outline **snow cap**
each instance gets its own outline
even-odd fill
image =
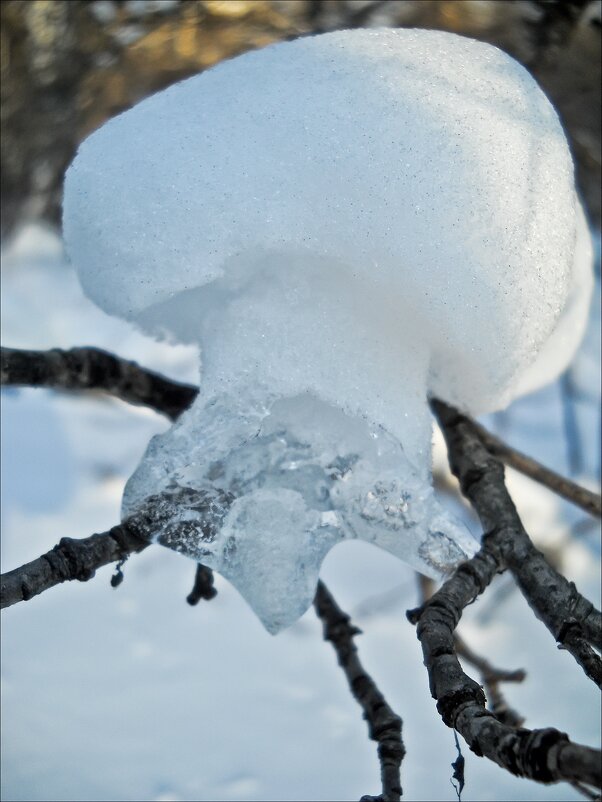
[[[275,45],[238,57],[155,95],[106,124],[84,142],[66,177],[64,226],[66,241],[87,293],[105,310],[188,340],[200,339],[198,307],[180,299],[165,308],[162,321],[151,310],[190,290],[219,282],[238,292],[237,284],[267,270],[288,286],[292,271],[311,273],[330,287],[332,306],[347,305],[355,326],[381,330],[371,345],[388,350],[387,365],[393,373],[404,368],[399,342],[408,329],[428,352],[429,390],[476,413],[505,404],[515,378],[532,360],[554,327],[569,285],[575,235],[575,203],[572,162],[556,113],[529,73],[495,46],[437,31],[386,29],[336,32]],[[320,329],[326,342],[337,343],[338,308]]]
[[[342,539],[361,538],[390,551],[424,573],[439,576],[473,554],[477,544],[435,501],[430,482],[431,420],[427,403],[429,393],[475,414],[502,407],[518,393],[550,380],[570,358],[580,336],[578,318],[591,291],[591,254],[584,225],[576,248],[576,203],[571,156],[558,117],[537,84],[520,65],[495,47],[441,31],[388,29],[343,31],[277,44],[234,59],[157,94],[106,124],[84,142],[66,176],[64,215],[65,240],[87,294],[109,313],[125,317],[149,331],[200,344],[203,359],[201,393],[193,406],[167,434],[154,438],[125,492],[122,512],[127,519],[160,497],[157,540],[221,572],[235,584],[272,633],[293,622],[311,603],[324,554]]]

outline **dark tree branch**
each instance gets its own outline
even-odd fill
[[[16,569],[3,574],[0,578],[0,608],[8,607],[20,601],[26,601],[56,585],[69,580],[87,581],[93,577],[97,569],[107,564],[122,560],[130,554],[141,551],[149,545],[149,541],[142,539],[131,531],[126,525],[122,524],[114,527],[107,532],[93,535],[84,539],[63,538],[53,549],[36,559]]]
[[[510,569],[521,591],[535,613],[545,624],[560,645],[572,654],[588,676],[600,686],[602,682],[602,660],[586,645],[590,644],[600,648],[602,637],[602,614],[578,592],[575,586],[548,564],[544,557],[533,545],[523,526],[512,500],[505,486],[503,466],[487,449],[480,439],[479,431],[473,422],[442,402],[433,401],[432,406],[442,426],[447,445],[452,470],[459,480],[464,494],[469,498],[478,514],[485,532],[484,547],[494,556],[501,569]]]
[[[523,593],[538,616],[552,632],[561,646],[571,652],[592,679],[600,681],[600,660],[593,652],[584,654],[582,648],[600,640],[600,614],[577,591],[575,586],[551,568],[530,542],[505,486],[503,467],[484,445],[474,424],[455,410],[434,400],[432,405],[445,434],[452,470],[459,480],[464,494],[472,501],[486,532],[482,547],[475,557],[460,566],[438,591],[419,608],[408,613],[409,620],[416,625],[429,677],[431,691],[444,722],[459,732],[476,754],[485,756],[512,773],[544,783],[564,781],[600,788],[602,782],[600,752],[570,742],[567,735],[551,728],[533,731],[506,725],[486,709],[483,688],[463,672],[457,656],[454,634],[464,608],[482,594],[495,575],[509,567]]]
[[[600,495],[586,489],[550,470],[533,459],[510,447],[475,421],[472,421],[474,429],[489,452],[511,467],[551,490],[558,495],[580,507],[587,512],[599,518],[602,517],[602,500]]]
[[[522,669],[509,671],[496,668],[484,658],[474,652],[466,643],[459,634],[455,633],[454,639],[456,651],[459,657],[464,659],[479,671],[488,704],[488,708],[501,723],[514,727],[520,727],[524,722],[524,718],[508,704],[500,688],[500,683],[505,682],[520,683],[524,681],[527,673]]]
[[[123,578],[121,567],[130,554],[142,551],[151,544],[158,523],[156,513],[165,497],[160,496],[144,512],[101,534],[96,534],[84,539],[63,538],[52,550],[33,561],[0,576],[0,608],[8,607],[21,601],[25,601],[60,583],[71,580],[87,581],[94,577],[96,569],[113,562],[118,562],[117,571],[110,583],[116,588]],[[194,586],[187,598],[188,604],[195,605],[202,599],[210,600],[218,594],[213,585],[214,579],[212,570],[199,563],[196,570]]]
[[[575,407],[576,397],[576,390],[572,376],[571,368],[564,372],[560,380],[561,401],[563,414],[563,423],[566,446],[569,474],[574,477],[583,470],[584,458]]]
[[[587,799],[592,800],[595,802],[601,802],[601,798],[600,794],[595,791],[592,791],[578,782],[572,782],[571,785],[575,790]]]
[[[481,686],[463,672],[455,651],[454,632],[464,608],[481,594],[501,567],[496,556],[485,545],[476,556],[459,567],[451,578],[421,607],[408,613],[409,620],[416,625],[429,677],[431,694],[437,701],[437,708],[445,724],[460,733],[475,754],[485,756],[513,774],[544,783],[563,781],[581,783],[596,787],[601,786],[600,752],[587,747],[571,743],[567,735],[552,728],[532,730],[510,726],[499,721],[485,706],[485,697]]]
[[[331,642],[337,655],[338,661],[347,678],[351,692],[364,711],[364,717],[368,724],[370,738],[378,743],[378,753],[381,769],[382,794],[377,797],[364,796],[361,800],[378,802],[399,802],[402,793],[400,775],[400,766],[406,751],[401,737],[402,724],[401,718],[394,713],[368,673],[364,669],[359,659],[353,637],[361,632],[352,624],[348,615],[341,610],[324,584],[320,581],[317,587],[314,605],[317,614],[323,623],[324,639]]]
[[[508,705],[500,688],[502,682],[520,683],[526,678],[526,672],[522,669],[509,671],[496,668],[484,658],[474,652],[457,632],[454,632],[454,644],[457,655],[465,660],[478,670],[488,703],[488,708],[496,717],[499,721],[510,726],[519,727],[524,723],[524,718]],[[418,579],[422,604],[431,598],[435,590],[435,584],[433,580],[418,573]]]
[[[129,403],[147,406],[173,420],[192,403],[198,392],[196,387],[175,382],[102,350],[94,348],[75,348],[67,351],[56,349],[45,351],[34,351],[2,348],[0,356],[0,381],[2,385],[41,387],[68,390],[101,390]]]

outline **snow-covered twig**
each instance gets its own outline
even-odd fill
[[[191,404],[199,391],[196,387],[170,380],[114,355],[96,348],[77,348],[66,351],[58,349],[39,351],[1,348],[0,379],[2,386],[26,386],[73,390],[101,390],[132,404],[145,405],[174,420]],[[602,516],[602,502],[601,497],[552,471],[531,458],[512,448],[480,426],[473,422],[488,450],[508,465],[597,517]]]
[[[362,632],[352,624],[348,615],[341,610],[325,585],[320,581],[317,588],[314,605],[317,614],[323,623],[324,639],[331,642],[337,655],[338,661],[346,676],[351,692],[364,711],[364,716],[368,724],[370,738],[378,743],[378,753],[381,769],[382,794],[377,797],[363,796],[364,802],[398,802],[402,793],[400,775],[400,766],[406,751],[401,736],[402,720],[390,707],[370,676],[360,662],[353,637]]]

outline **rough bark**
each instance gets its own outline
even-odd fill
[[[454,635],[454,646],[457,655],[478,670],[483,688],[488,702],[488,708],[502,723],[517,727],[523,724],[524,718],[508,704],[499,685],[504,682],[519,683],[523,682],[527,673],[522,669],[510,671],[497,668],[481,655],[476,654],[456,631]],[[435,581],[418,573],[418,581],[423,604],[430,599],[435,591]]]
[[[513,774],[544,783],[563,781],[583,783],[597,787],[601,786],[600,765],[600,752],[581,745],[571,743],[567,735],[553,728],[530,730],[505,724],[486,708],[486,700],[482,688],[463,671],[455,651],[454,632],[464,609],[482,593],[502,566],[495,555],[485,546],[474,558],[460,566],[451,578],[421,607],[407,613],[409,620],[417,626],[417,634],[421,643],[432,696],[437,702],[437,708],[445,724],[459,732],[475,754],[488,758]]]
[[[600,788],[602,782],[600,752],[571,742],[566,734],[552,728],[533,730],[508,725],[486,708],[484,689],[463,671],[456,653],[455,630],[465,607],[482,594],[497,573],[509,568],[536,615],[543,621],[562,647],[572,654],[588,676],[600,685],[600,660],[589,644],[600,644],[600,613],[563,577],[550,566],[532,544],[504,484],[503,466],[486,448],[473,422],[439,401],[433,401],[432,406],[442,427],[447,442],[450,464],[465,494],[475,507],[485,530],[482,548],[472,559],[461,565],[439,590],[420,607],[407,613],[409,620],[416,625],[429,678],[431,692],[443,721],[460,733],[474,753],[487,757],[513,774],[544,783],[563,781]]]
[[[447,445],[452,470],[459,480],[464,494],[469,498],[478,514],[485,532],[483,540],[485,549],[497,560],[500,570],[509,568],[523,594],[534,612],[550,631],[560,646],[570,652],[590,678],[600,686],[602,679],[602,662],[590,646],[600,649],[602,638],[602,614],[580,594],[574,584],[557,572],[534,546],[524,528],[504,482],[504,470],[502,464],[489,452],[473,422],[442,402],[433,401],[432,405],[442,426]]]
[[[364,711],[364,717],[368,724],[370,738],[378,743],[378,755],[381,767],[382,794],[376,797],[366,796],[362,797],[362,802],[398,802],[402,794],[400,768],[405,752],[402,736],[402,720],[390,707],[370,676],[361,664],[353,638],[362,632],[351,623],[348,615],[341,610],[324,584],[320,581],[317,587],[314,605],[317,614],[323,623],[324,639],[331,642],[337,655],[338,661],[347,678],[352,694]]]
[[[105,565],[122,560],[132,553],[142,551],[149,545],[149,541],[140,538],[124,525],[119,525],[102,534],[95,534],[84,539],[62,538],[56,546],[44,555],[12,571],[2,574],[0,581],[0,608],[8,607],[20,601],[26,601],[50,588],[69,580],[87,581],[93,577],[97,569]]]
[[[2,385],[39,387],[68,390],[87,390],[104,391],[128,403],[150,407],[173,420],[192,403],[198,392],[196,387],[175,382],[98,348],[74,348],[70,350],[53,349],[48,351],[37,351],[2,348],[0,356],[0,379]]]

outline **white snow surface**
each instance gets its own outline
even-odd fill
[[[520,377],[514,390],[514,398],[530,393],[544,386],[566,369],[572,360],[586,329],[594,282],[594,277],[592,268],[594,261],[593,245],[591,236],[582,206],[577,202],[576,237],[570,287],[563,307],[555,327],[550,336],[539,351],[535,360]]]
[[[474,552],[476,543],[435,502],[430,485],[431,423],[426,397],[432,393],[474,414],[502,408],[526,385],[531,389],[555,377],[572,355],[579,336],[564,337],[562,359],[544,345],[569,314],[571,293],[588,303],[590,264],[576,272],[576,224],[578,208],[568,147],[555,111],[527,71],[493,46],[442,32],[380,29],[338,32],[274,45],[232,60],[159,93],[106,124],[82,145],[65,181],[64,229],[67,246],[88,296],[109,313],[122,316],[150,332],[201,346],[203,363],[201,394],[189,412],[166,434],[154,439],[124,493],[123,516],[133,515],[161,494],[157,540],[220,571],[238,587],[272,633],[292,623],[309,606],[323,557],[334,544],[353,537],[372,541],[429,574],[441,574]]]

